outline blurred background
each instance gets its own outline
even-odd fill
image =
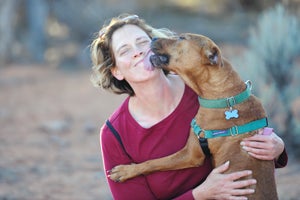
[[[178,33],[191,32],[206,35],[211,38],[220,46],[223,53],[233,64],[244,79],[253,81],[253,92],[261,98],[269,116],[270,125],[284,139],[290,159],[287,167],[275,171],[280,199],[287,200],[299,199],[300,171],[299,159],[300,153],[300,91],[299,87],[300,69],[300,41],[299,32],[300,0],[177,0],[80,0],[0,0],[0,173],[0,200],[34,199],[104,199],[112,199],[103,172],[99,140],[99,130],[102,124],[125,97],[112,94],[93,87],[90,81],[91,65],[89,54],[89,45],[97,35],[104,22],[108,22],[110,18],[125,12],[138,15],[157,28],[166,27]]]

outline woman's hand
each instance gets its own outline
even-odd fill
[[[256,179],[237,180],[243,177],[247,177],[253,173],[249,170],[240,171],[228,174],[223,173],[228,169],[229,165],[229,161],[224,164],[214,169],[203,183],[194,189],[193,190],[193,195],[194,199],[198,200],[207,199],[231,199],[242,200],[247,199],[246,195],[254,193],[254,189],[247,188],[247,189],[243,188],[245,187],[256,184]]]
[[[272,160],[276,159],[280,156],[284,149],[284,143],[282,139],[273,132],[273,129],[269,128],[263,128],[265,129],[259,131],[259,134],[246,138],[241,142],[241,144],[244,150],[246,150],[249,154],[250,155],[258,159],[263,160]]]

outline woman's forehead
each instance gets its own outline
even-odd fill
[[[120,28],[115,31],[112,36],[112,46],[114,50],[116,50],[122,46],[128,44],[126,43],[135,42],[137,39],[145,37],[149,38],[149,37],[145,31],[136,25],[128,24]]]

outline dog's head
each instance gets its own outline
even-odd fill
[[[163,68],[167,70],[172,71],[182,76],[187,75],[191,78],[195,75],[195,76],[199,77],[199,74],[208,70],[215,69],[223,66],[223,63],[220,49],[218,47],[212,40],[207,37],[200,35],[186,33],[181,35],[177,38],[168,39],[164,38],[154,39],[152,43],[151,48],[154,53],[150,58],[151,62],[153,66]]]

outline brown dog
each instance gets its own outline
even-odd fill
[[[277,196],[274,174],[274,161],[262,161],[249,156],[247,152],[241,148],[240,143],[243,138],[256,134],[258,129],[267,126],[266,115],[264,110],[259,100],[250,93],[251,87],[249,83],[245,84],[234,70],[229,62],[222,57],[220,50],[214,42],[208,38],[204,36],[192,34],[183,34],[181,37],[172,39],[158,39],[152,42],[152,50],[156,54],[151,57],[151,61],[154,66],[163,68],[174,72],[181,76],[185,83],[191,87],[199,96],[200,107],[192,125],[189,138],[184,148],[177,152],[169,156],[152,160],[137,164],[125,165],[120,165],[113,168],[110,172],[110,179],[121,182],[139,175],[151,173],[155,171],[161,171],[181,169],[198,166],[203,163],[205,156],[203,152],[208,150],[200,148],[199,140],[201,144],[207,138],[209,149],[212,156],[212,161],[214,166],[218,166],[229,160],[230,162],[230,167],[227,173],[248,169],[253,171],[252,175],[257,181],[255,194],[249,195],[249,199],[254,199],[258,200],[267,199],[278,199]]]

